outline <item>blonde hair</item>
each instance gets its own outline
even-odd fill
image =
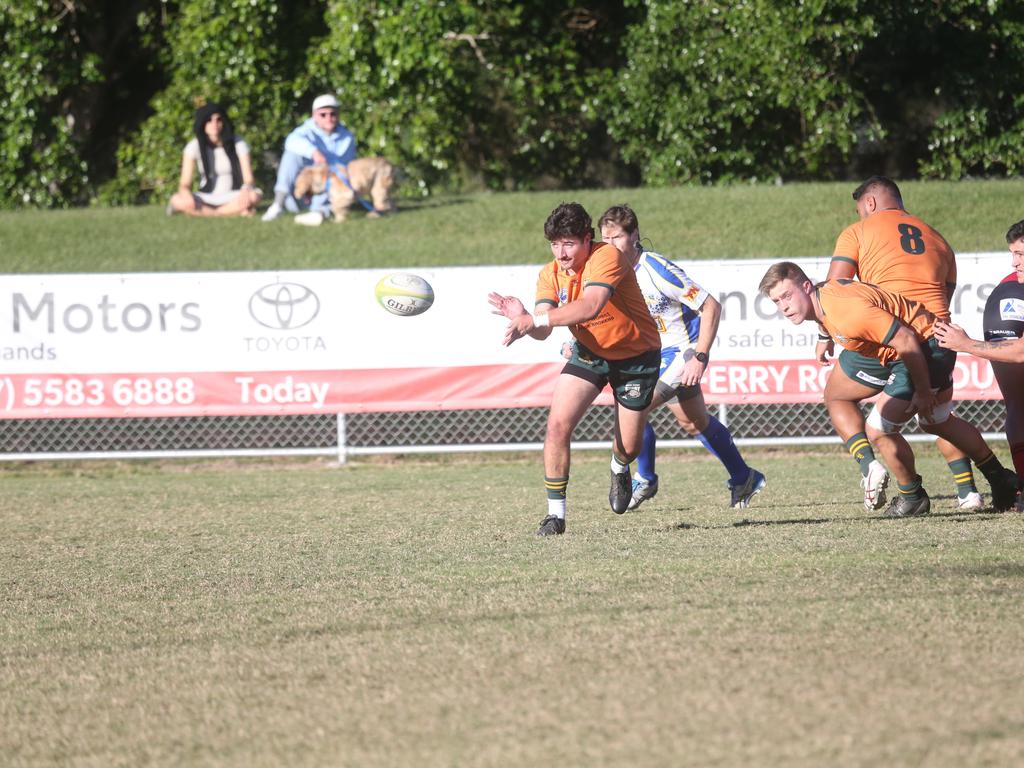
[[[802,284],[806,281],[811,281],[801,267],[793,262],[786,261],[772,264],[763,277],[759,285],[759,292],[766,296],[774,287],[784,280],[789,279],[798,284]]]
[[[598,227],[601,228],[608,224],[613,224],[620,227],[626,234],[635,234],[638,230],[639,226],[637,216],[630,206],[624,204],[622,205],[612,206],[603,213],[598,222]]]

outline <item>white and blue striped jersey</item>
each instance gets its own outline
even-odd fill
[[[661,335],[662,350],[670,347],[680,349],[690,347],[697,341],[700,327],[700,309],[709,293],[688,277],[683,269],[662,255],[644,250],[635,269],[640,289]]]

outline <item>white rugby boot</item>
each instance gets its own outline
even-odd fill
[[[864,508],[869,511],[875,511],[883,508],[886,500],[886,489],[889,482],[889,475],[885,466],[876,460],[872,460],[869,465],[868,474],[861,479],[861,484],[864,491]]]

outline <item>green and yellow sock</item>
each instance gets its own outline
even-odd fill
[[[548,514],[559,518],[565,520],[567,487],[569,479],[568,477],[560,477],[552,478],[545,476],[544,480],[548,502]]]
[[[898,483],[899,494],[910,501],[916,501],[922,498],[922,486],[921,477],[918,475],[911,483],[906,485]]]
[[[850,454],[859,465],[862,475],[866,477],[869,471],[870,463],[875,460],[875,454],[867,437],[865,432],[860,432],[851,437],[845,444],[846,448]]]
[[[958,498],[962,499],[966,498],[969,494],[978,492],[975,482],[970,460],[967,458],[963,458],[948,463],[949,469],[953,476],[956,485]]]

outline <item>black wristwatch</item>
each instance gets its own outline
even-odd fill
[[[694,356],[697,360],[706,365],[709,360],[709,355],[705,352],[695,352]]]

